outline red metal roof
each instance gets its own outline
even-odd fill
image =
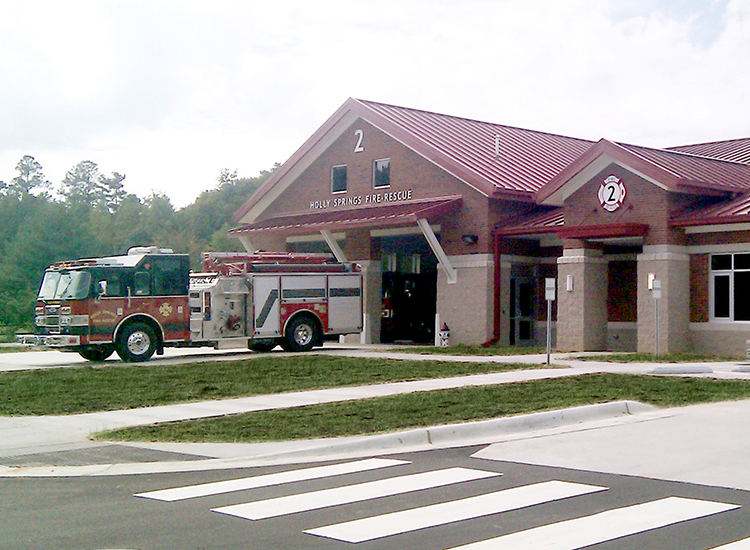
[[[553,209],[535,213],[516,221],[510,221],[500,226],[496,227],[495,232],[498,236],[527,235],[547,233],[553,233],[564,226],[564,210],[560,208]]]
[[[728,201],[695,211],[677,218],[670,222],[672,226],[679,227],[686,227],[693,226],[750,222],[750,194],[746,194],[733,200]]]
[[[590,141],[419,110],[360,100],[355,100],[376,117],[365,114],[364,118],[441,166],[482,190],[490,184],[490,195],[512,198],[519,194],[531,196],[540,189],[555,175],[592,145]],[[495,155],[496,147],[499,154]]]
[[[750,164],[750,138],[743,138],[739,139],[673,147],[667,148],[670,150],[729,161],[746,164]]]
[[[487,196],[517,200],[533,201],[535,193],[540,189],[557,173],[587,150],[593,142],[584,140],[396,106],[350,98],[265,182],[235,214],[235,220],[239,221],[254,209],[253,217],[259,214],[256,207],[280,183],[289,183],[290,174],[303,165],[307,157],[341,121],[353,116],[360,117]],[[496,136],[499,155],[495,156]]]
[[[383,227],[416,224],[417,220],[443,214],[461,203],[462,199],[460,195],[410,201],[398,203],[353,209],[336,209],[279,216],[240,226],[230,230],[228,234],[236,236],[258,232],[283,230],[290,233],[307,233],[327,228],[335,224],[335,229],[344,229],[360,227]]]
[[[550,211],[536,213],[517,222],[512,222],[504,226],[495,228],[494,234],[500,237],[519,237],[535,235],[554,234],[562,238],[588,239],[593,238],[603,239],[644,236],[648,233],[648,226],[640,223],[619,223],[601,224],[565,227],[564,222],[564,213],[562,208],[557,208]]]
[[[673,173],[681,180],[679,186],[695,186],[730,191],[737,191],[742,192],[750,190],[750,165],[743,164],[717,158],[709,158],[671,150],[657,149],[621,144],[621,146],[653,163],[660,166]]]
[[[750,166],[716,159],[712,159],[671,151],[621,144],[602,139],[554,177],[537,193],[537,200],[542,203],[561,205],[564,190],[588,167],[601,158],[609,159],[658,182],[673,191],[713,194],[720,194],[744,192],[750,190]]]

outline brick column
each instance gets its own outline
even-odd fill
[[[558,258],[558,303],[557,326],[557,349],[563,351],[588,351],[605,350],[607,345],[607,293],[608,277],[607,262],[602,256],[601,250],[589,249],[565,249],[562,257]],[[572,290],[567,290],[567,282],[570,275],[572,282]]]
[[[648,290],[648,278],[650,273],[654,273],[654,278],[661,281],[662,296],[659,302],[659,354],[682,352],[689,350],[690,282],[689,255],[684,247],[671,245],[643,246],[643,253],[638,255],[638,351],[650,353],[655,352],[655,302],[652,291]]]
[[[473,255],[449,256],[452,265],[457,271],[457,283],[449,284],[444,270],[439,267],[437,282],[437,313],[440,323],[447,323],[451,332],[451,343],[478,344],[484,343],[492,338],[494,326],[494,296],[493,292],[494,274],[494,265],[493,256],[489,254],[477,254]]]
[[[364,325],[360,340],[362,344],[380,343],[381,325],[382,293],[382,269],[381,262],[376,260],[360,260],[356,262],[360,264],[363,281],[363,293]]]

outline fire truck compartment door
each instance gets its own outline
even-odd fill
[[[329,330],[337,332],[348,333],[361,332],[363,320],[362,309],[362,280],[360,274],[349,274],[347,275],[330,275],[329,280]]]
[[[255,276],[253,279],[253,294],[254,336],[280,336],[280,276]]]
[[[299,303],[324,302],[326,298],[326,275],[282,275],[282,299],[284,303]]]

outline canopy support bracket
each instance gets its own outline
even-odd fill
[[[443,268],[446,274],[448,284],[455,284],[457,281],[457,271],[452,265],[448,257],[427,220],[423,218],[419,218],[417,223],[428,243],[431,249],[437,258],[441,267]]]
[[[321,228],[320,232],[338,262],[343,263],[348,261],[345,254],[334,237],[330,230],[322,229]]]

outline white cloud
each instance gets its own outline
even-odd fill
[[[165,191],[179,207],[192,201],[200,191],[212,187],[221,168],[237,169],[241,175],[252,176],[289,156],[350,96],[593,139],[601,137],[645,145],[660,146],[747,136],[750,108],[746,97],[750,76],[750,0],[693,1],[675,0],[477,0],[304,1],[248,2],[220,0],[211,3],[183,1],[30,1],[0,6],[0,75],[0,180],[12,179],[14,166],[24,153],[34,155],[55,183],[79,160],[94,160],[102,171],[125,172],[127,189],[142,196],[153,190]]]

